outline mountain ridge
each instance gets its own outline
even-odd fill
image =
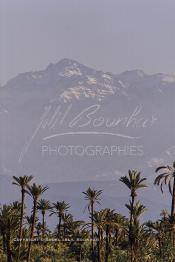
[[[13,81],[18,78],[18,79],[22,77],[29,78],[33,75],[33,78],[36,78],[38,75],[39,79],[42,75],[43,74],[48,72],[49,71],[53,71],[63,69],[70,66],[73,67],[80,67],[84,69],[89,70],[92,72],[103,74],[110,76],[110,75],[116,77],[122,77],[122,78],[127,76],[140,77],[140,78],[145,77],[154,77],[161,78],[165,80],[169,77],[170,81],[174,82],[175,80],[175,75],[171,74],[157,73],[153,74],[149,74],[145,73],[142,69],[137,69],[127,70],[120,73],[106,72],[102,70],[94,69],[92,67],[84,65],[83,64],[76,61],[76,60],[65,58],[64,58],[59,61],[55,63],[51,63],[42,70],[32,71],[28,71],[18,74],[14,77],[8,80],[1,88],[4,87],[9,86],[9,84]],[[73,77],[73,73],[72,71],[72,75]],[[77,74],[78,76],[78,71]]]

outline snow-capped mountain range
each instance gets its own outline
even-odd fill
[[[64,59],[59,62],[55,64],[49,64],[45,70],[34,72],[29,72],[23,73],[14,78],[7,82],[5,87],[20,88],[24,87],[35,88],[40,88],[49,87],[58,91],[59,99],[63,99],[64,102],[69,102],[73,99],[91,98],[99,101],[103,100],[106,96],[113,95],[127,95],[131,88],[139,85],[144,82],[149,88],[150,83],[154,82],[155,87],[157,86],[159,91],[162,92],[164,88],[168,85],[175,85],[175,75],[159,74],[149,75],[145,74],[142,70],[135,70],[127,71],[123,73],[119,74],[113,74],[95,70],[85,66],[75,61],[67,59]]]
[[[175,76],[164,74],[147,74],[140,70],[132,70],[118,74],[96,70],[69,59],[63,59],[57,63],[48,65],[45,70],[22,73],[7,82],[0,90],[0,171],[2,175],[8,176],[12,174],[19,175],[32,173],[40,181],[52,183],[60,182],[93,181],[101,183],[105,181],[117,181],[120,175],[127,172],[128,168],[141,170],[151,184],[155,176],[154,171],[158,164],[173,162],[175,150],[174,140],[175,128],[174,118],[175,106],[174,100],[175,94]]]

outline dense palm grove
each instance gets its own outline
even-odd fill
[[[175,261],[175,234],[174,230],[175,226],[175,162],[172,166],[161,166],[156,169],[157,175],[154,184],[160,187],[163,194],[164,186],[168,188],[172,198],[170,214],[164,210],[161,211],[160,218],[156,221],[149,221],[141,223],[140,218],[147,208],[138,200],[138,193],[147,186],[146,178],[142,178],[140,172],[133,170],[128,170],[128,175],[120,178],[121,183],[124,183],[128,189],[128,203],[125,205],[128,210],[128,218],[122,215],[113,210],[107,208],[97,211],[97,206],[100,202],[103,191],[89,188],[84,192],[82,192],[89,215],[89,221],[76,221],[69,211],[70,205],[63,200],[52,203],[48,200],[43,198],[44,194],[48,187],[32,183],[33,177],[31,176],[13,177],[12,183],[19,188],[19,193],[21,198],[20,202],[16,201],[8,205],[2,205],[0,209],[0,262],[7,261],[7,262],[18,261],[37,261],[80,262],[113,262],[111,261],[122,262],[128,261],[135,262],[152,262],[163,261],[161,262]],[[50,231],[47,224],[49,216],[55,216],[58,221],[54,231]],[[25,201],[28,194],[32,202],[32,210],[30,215]]]

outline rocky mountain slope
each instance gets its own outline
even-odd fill
[[[45,70],[34,72],[23,73],[8,81],[6,85],[0,88],[0,174],[6,176],[28,174],[33,174],[40,183],[77,183],[89,181],[105,185],[105,181],[118,181],[119,176],[127,173],[128,168],[141,170],[151,185],[155,176],[154,171],[157,166],[162,163],[171,163],[174,159],[175,148],[174,141],[175,128],[174,119],[175,105],[174,101],[175,93],[175,76],[163,74],[148,75],[141,70],[133,70],[119,74],[104,72],[90,68],[70,59],[64,59],[55,64],[50,64]],[[149,197],[151,199],[154,194],[153,190]],[[120,197],[116,191],[115,197]],[[76,190],[70,194],[73,196]]]

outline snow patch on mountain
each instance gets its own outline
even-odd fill
[[[87,76],[87,84],[91,85],[95,85],[97,83],[97,79],[93,77],[89,76]]]
[[[112,80],[112,76],[109,74],[106,73],[101,76],[105,79]]]
[[[102,89],[100,85],[93,88],[86,86],[81,85],[71,88],[66,89],[68,90],[62,91],[64,92],[60,95],[60,99],[64,101],[65,102],[69,102],[74,99],[86,98],[90,98],[94,99],[98,101],[102,101],[107,95],[111,95],[114,94],[114,91],[112,87],[110,85],[110,88],[106,89],[103,88]],[[103,86],[104,88],[104,85]]]
[[[80,76],[82,75],[82,73],[80,69],[81,68],[78,68],[76,64],[73,64],[73,65],[66,67],[65,67],[63,72],[59,72],[59,76],[65,77]]]

